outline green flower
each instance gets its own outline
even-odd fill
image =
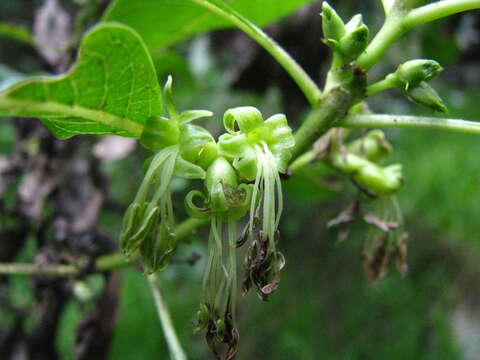
[[[211,225],[208,246],[208,257],[204,277],[202,291],[202,301],[200,306],[197,330],[206,330],[207,341],[213,352],[217,354],[217,344],[221,343],[227,346],[227,358],[233,357],[237,350],[238,336],[235,317],[236,308],[237,276],[236,254],[237,242],[237,225],[236,220],[245,215],[249,208],[251,200],[251,185],[243,184],[239,185],[236,171],[224,157],[218,157],[208,168],[206,173],[205,184],[206,193],[194,190],[189,193],[185,200],[186,210],[191,216],[201,218],[210,217]]]
[[[169,76],[163,94],[168,117],[160,116],[154,116],[147,120],[139,142],[147,148],[157,153],[145,162],[147,170],[141,185],[133,202],[126,211],[120,236],[120,248],[128,256],[139,250],[147,271],[152,272],[167,266],[175,247],[174,220],[173,209],[169,187],[173,175],[189,179],[204,179],[206,175],[205,170],[217,156],[217,147],[213,138],[210,133],[201,127],[190,124],[193,120],[203,117],[212,116],[211,112],[200,110],[187,111],[178,113],[174,105],[172,97],[172,80]]]
[[[200,110],[191,110],[178,113],[172,99],[172,79],[169,77],[164,88],[163,97],[167,111],[169,117],[155,116],[147,120],[145,127],[140,139],[141,144],[148,149],[156,152],[173,145],[179,145],[179,154],[175,166],[175,175],[185,178],[194,179],[204,179],[206,169],[217,156],[217,147],[211,134],[201,126],[190,124],[192,121],[200,118],[209,117],[213,115],[210,111]]]
[[[260,112],[255,107],[239,107],[227,111],[224,116],[224,125],[228,133],[221,136],[218,141],[219,149],[220,154],[233,161],[233,165],[238,171],[242,178],[250,181],[255,179],[259,171],[258,152],[264,152],[264,145],[272,155],[278,172],[285,173],[291,156],[291,149],[294,145],[294,140],[291,129],[288,125],[285,115],[281,114],[274,115],[264,121]],[[238,130],[234,129],[238,126]]]
[[[120,247],[125,254],[129,256],[139,249],[148,271],[152,272],[167,265],[175,245],[173,210],[169,188],[179,150],[179,145],[172,145],[157,153],[150,162],[149,166],[141,185],[134,200],[125,213],[119,241]]]
[[[290,128],[284,115],[280,114],[275,115],[264,121],[261,114],[255,107],[241,107],[228,110],[224,116],[224,125],[229,133],[221,136],[218,141],[219,153],[230,160],[242,179],[249,181],[254,181],[249,222],[242,243],[249,239],[250,244],[246,260],[246,277],[244,283],[244,290],[248,291],[254,283],[257,288],[257,292],[262,299],[266,300],[269,294],[279,286],[280,271],[284,264],[283,255],[275,250],[279,237],[278,227],[282,211],[283,203],[281,184],[279,173],[284,173],[291,157],[291,149],[294,145],[294,139]]]

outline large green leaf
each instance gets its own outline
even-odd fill
[[[302,5],[313,0],[232,0],[228,1],[216,0],[115,0],[105,14],[104,19],[118,21],[130,25],[140,33],[150,49],[155,50],[176,42],[185,38],[205,31],[234,26],[230,22],[220,17],[216,14],[206,9],[209,5],[222,8],[221,4],[227,4],[253,22],[259,26],[263,26],[275,20],[292,12]]]
[[[57,77],[36,78],[24,81],[0,93],[0,115],[39,117],[55,135],[61,138],[66,138],[79,134],[113,134],[136,137],[140,135],[144,123],[150,116],[162,113],[160,90],[151,58],[140,36],[127,26],[114,23],[105,23],[96,27],[85,36],[82,42],[77,62],[67,74]]]

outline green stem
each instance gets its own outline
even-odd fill
[[[0,274],[20,275],[54,277],[73,276],[79,273],[78,267],[71,265],[45,265],[22,263],[0,263]]]
[[[0,263],[0,274],[20,275],[29,276],[48,276],[52,277],[77,276],[82,273],[82,266],[73,265],[51,264],[46,265],[22,263]],[[129,259],[125,257],[122,253],[113,253],[96,258],[94,271],[99,272],[108,271],[125,267],[135,263],[137,259],[133,258]],[[208,222],[208,220],[202,220],[190,218],[176,226],[176,241],[178,242],[187,238],[191,233]]]
[[[301,89],[312,106],[317,106],[321,95],[321,91],[315,83],[297,62],[278,44],[261,29],[237,12],[226,3],[213,0],[190,0],[193,2],[222,17],[239,28],[252,38],[275,58],[280,65],[285,69]]]
[[[289,169],[291,173],[295,173],[297,171],[301,168],[307,165],[313,161],[315,157],[315,154],[313,150],[310,150],[301,155],[293,162],[290,164]]]
[[[403,21],[404,26],[408,29],[411,29],[429,22],[434,21],[458,13],[476,9],[480,9],[480,0],[442,0],[444,1],[439,1],[414,9],[407,14]]]
[[[300,127],[295,133],[295,145],[292,151],[293,155],[291,160],[294,160],[304,152],[308,150],[311,145],[327,131],[334,126],[336,122],[344,117],[351,105],[352,99],[351,93],[342,87],[338,86],[333,88],[327,93],[324,94],[319,108],[312,110],[307,116],[305,120]]]
[[[373,84],[367,87],[366,92],[367,97],[371,96],[379,92],[387,90],[393,88],[397,87],[397,83],[393,82],[390,78],[386,78]]]
[[[350,128],[407,128],[430,129],[473,134],[480,134],[480,122],[476,122],[457,119],[450,119],[418,116],[394,115],[368,114],[370,115],[349,115],[337,123],[336,126]]]
[[[404,14],[401,12],[392,10],[392,12],[387,17],[385,22],[380,30],[362,54],[356,61],[356,65],[365,70],[369,70],[383,55],[400,36],[407,31],[402,22]]]
[[[177,225],[175,229],[176,239],[177,242],[184,240],[186,238],[196,230],[197,228],[209,223],[209,219],[200,219],[190,218]]]
[[[158,277],[155,273],[148,276],[148,280],[152,294],[153,295],[157,311],[164,334],[170,353],[172,360],[186,360],[187,358],[185,353],[179,341],[172,322],[169,310],[161,292],[160,286],[158,281]]]
[[[438,1],[409,11],[401,6],[395,6],[403,2],[397,0],[396,4],[387,17],[385,22],[381,29],[363,53],[357,60],[356,65],[366,70],[370,69],[383,55],[398,38],[405,33],[413,28],[426,23],[458,13],[475,9],[480,9],[480,0],[448,0]]]

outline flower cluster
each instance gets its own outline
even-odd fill
[[[264,121],[260,112],[252,107],[241,107],[228,110],[224,116],[224,123],[227,133],[220,137],[217,144],[211,134],[202,127],[191,124],[194,119],[211,116],[211,112],[200,110],[178,112],[172,98],[172,81],[169,77],[163,92],[166,116],[154,116],[147,121],[140,139],[141,145],[157,153],[146,161],[144,179],[134,200],[125,213],[122,231],[120,237],[120,246],[126,255],[139,254],[148,273],[167,267],[176,245],[173,208],[170,191],[170,184],[173,177],[204,180],[204,191],[192,190],[185,196],[185,209],[191,217],[210,220],[210,233],[208,243],[208,256],[203,283],[197,330],[205,330],[207,342],[217,358],[231,359],[235,356],[239,335],[235,321],[237,289],[237,248],[248,240],[249,246],[245,263],[244,291],[248,291],[253,284],[263,300],[278,287],[280,278],[279,273],[285,262],[282,254],[276,250],[279,237],[278,227],[282,210],[282,193],[279,173],[284,173],[291,157],[291,148],[294,144],[292,132],[284,115],[275,115]],[[239,240],[237,235],[238,221],[249,212],[246,230]]]
[[[158,116],[151,117],[145,125],[140,141],[142,145],[156,153],[153,157],[147,160],[145,166],[147,170],[141,185],[134,200],[125,213],[119,243],[122,250],[128,256],[138,251],[148,272],[153,272],[167,266],[176,244],[175,238],[173,209],[169,187],[172,177],[176,176],[189,179],[204,179],[206,175],[205,170],[217,156],[217,149],[213,137],[202,127],[190,124],[195,119],[211,116],[212,112],[199,110],[189,111],[178,113],[172,99],[172,81],[169,77],[163,92],[168,117]]]
[[[278,227],[282,209],[282,193],[279,173],[285,172],[291,154],[290,149],[294,143],[291,130],[284,115],[275,115],[264,121],[260,112],[252,107],[241,107],[228,110],[224,116],[224,124],[228,133],[221,136],[218,141],[219,156],[208,168],[204,184],[207,192],[191,191],[185,199],[187,213],[196,218],[210,217],[211,221],[207,266],[204,278],[202,300],[199,313],[198,329],[206,330],[207,342],[219,359],[218,342],[227,345],[226,358],[234,357],[238,340],[238,331],[235,324],[235,309],[237,284],[236,267],[236,248],[249,241],[250,245],[245,262],[245,271],[244,290],[248,291],[254,283],[257,287],[257,291],[263,300],[277,288],[280,280],[279,273],[284,263],[284,257],[276,249],[279,236]],[[250,211],[248,224],[244,233],[237,242],[237,221]],[[222,241],[226,224],[227,241]]]

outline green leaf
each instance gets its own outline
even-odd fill
[[[35,78],[21,82],[0,94],[0,115],[38,117],[57,137],[66,138],[80,134],[113,134],[132,137],[138,137],[141,133],[145,122],[150,116],[162,113],[160,90],[151,58],[140,36],[127,26],[113,23],[104,23],[92,29],[84,38],[80,48],[77,62],[67,74],[57,77]]]
[[[233,27],[231,23],[212,12],[212,7],[223,8],[222,4],[227,4],[257,25],[264,26],[275,20],[292,12],[302,5],[313,0],[239,0],[233,1],[209,0],[115,0],[104,15],[104,20],[118,21],[130,25],[140,33],[148,46],[153,51],[202,32],[222,28]],[[210,11],[206,9],[211,6]]]

